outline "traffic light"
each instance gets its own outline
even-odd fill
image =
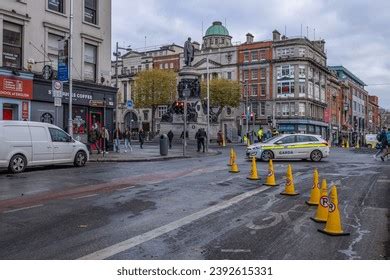
[[[184,102],[178,101],[176,101],[173,108],[175,113],[178,114],[184,114]]]

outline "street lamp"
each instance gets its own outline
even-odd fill
[[[206,147],[206,151],[208,152],[210,137],[209,133],[210,123],[210,85],[209,68],[209,57],[207,54],[207,136]]]
[[[120,47],[119,46],[118,42],[116,42],[116,49],[114,53],[112,54],[116,57],[115,68],[116,88],[118,89],[119,85],[118,76],[118,60],[121,55],[122,54],[118,51],[120,50],[131,51],[131,50],[130,46],[126,48]],[[119,129],[118,120],[118,113],[119,109],[118,105],[118,101],[117,99],[117,104],[116,121],[116,137],[119,138],[119,132],[118,127]]]
[[[246,94],[245,108],[246,126],[246,135],[248,135],[249,129],[249,115],[250,117],[249,110],[249,92],[247,92],[246,87],[248,86],[248,82],[246,81],[240,81],[240,83],[244,85],[244,95]]]

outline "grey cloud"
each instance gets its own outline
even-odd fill
[[[300,35],[302,26],[304,37],[306,33],[306,26],[310,27],[308,36],[312,39],[314,35],[313,29],[316,28],[316,38],[325,38],[329,65],[343,65],[368,84],[390,83],[390,33],[388,16],[390,12],[390,1],[385,0],[369,1],[358,0],[350,1],[322,0],[284,0],[270,1],[256,0],[224,1],[190,0],[183,1],[177,0],[113,0],[113,42],[131,44],[133,48],[145,46],[144,37],[147,36],[147,45],[157,45],[175,42],[181,46],[187,37],[191,36],[194,40],[201,41],[203,20],[204,30],[215,20],[226,21],[228,29],[233,38],[234,42],[245,40],[245,35],[248,31],[255,35],[255,40],[263,40],[270,39],[272,30],[277,29],[282,33],[287,29],[287,36]],[[368,86],[369,93],[380,96],[380,106],[390,108],[390,85],[388,86]]]

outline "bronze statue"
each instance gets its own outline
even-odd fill
[[[188,38],[184,45],[184,60],[185,66],[191,66],[191,64],[194,59],[194,46],[192,45],[191,38]]]

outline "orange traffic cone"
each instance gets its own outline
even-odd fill
[[[265,186],[269,186],[274,187],[272,186],[276,186],[280,185],[276,183],[274,169],[272,160],[269,160],[269,165],[267,178],[265,183],[264,184]]]
[[[229,161],[228,166],[232,166],[234,159],[234,151],[232,147],[230,150],[230,157]]]
[[[286,178],[285,191],[280,194],[284,195],[293,196],[299,195],[299,193],[296,193],[295,190],[293,176],[292,172],[292,168],[290,164],[289,164],[287,169]]]
[[[228,172],[233,173],[238,173],[240,172],[237,164],[235,159],[234,158],[230,171]]]
[[[321,190],[321,194],[320,198],[315,217],[310,219],[316,222],[321,223],[322,223],[326,222],[328,218],[328,214],[329,200],[327,192],[327,184],[325,179],[322,180]]]
[[[348,235],[351,233],[345,233],[342,229],[341,223],[340,214],[338,206],[338,199],[337,190],[336,186],[333,186],[330,193],[330,200],[328,213],[328,217],[324,230],[317,230],[319,231],[326,234],[334,236]]]
[[[319,177],[318,171],[317,168],[314,170],[313,179],[313,184],[309,201],[306,201],[306,205],[307,204],[311,206],[316,206],[319,204],[320,196]]]
[[[258,174],[256,160],[256,158],[254,157],[252,157],[251,168],[249,177],[247,177],[247,179],[252,180],[260,180],[260,176],[259,178]]]

